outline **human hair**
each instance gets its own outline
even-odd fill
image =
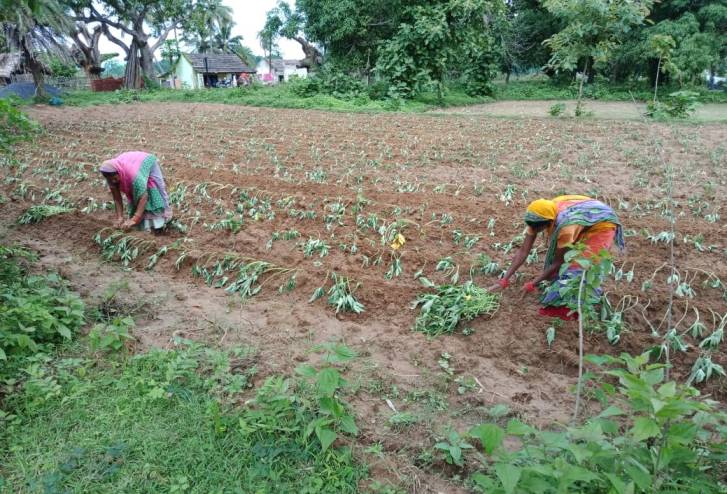
[[[102,175],[107,178],[111,178],[118,175],[118,172],[114,171],[114,172],[101,171]]]
[[[539,221],[525,220],[526,225],[527,225],[536,230],[542,228],[546,227],[552,222],[549,220],[545,220],[545,219],[541,221]]]

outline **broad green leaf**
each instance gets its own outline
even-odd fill
[[[650,385],[654,386],[664,380],[664,367],[653,369],[643,373],[641,378]]]
[[[626,485],[617,475],[610,473],[603,473],[609,480],[616,494],[626,494]]]
[[[673,397],[676,393],[676,381],[671,381],[662,385],[658,388],[657,392],[661,398],[669,398]]]
[[[67,339],[71,339],[72,336],[69,328],[63,325],[59,325],[57,329],[57,332],[63,337]]]
[[[331,429],[322,427],[318,427],[316,430],[316,434],[322,446],[322,450],[325,452],[328,448],[335,440],[337,438],[337,434]]]
[[[484,450],[490,456],[502,443],[505,436],[505,433],[503,429],[495,424],[482,424],[473,428],[469,432],[470,435],[480,440]]]
[[[474,481],[476,485],[482,489],[484,493],[496,491],[495,490],[497,486],[493,479],[479,472],[476,472],[469,478]]]
[[[305,364],[301,364],[294,370],[300,375],[309,378],[314,378],[317,374],[317,370],[313,367],[309,365]]]
[[[357,435],[358,431],[357,427],[355,424],[354,418],[350,415],[345,415],[340,418],[339,426],[342,430],[347,433],[353,435]]]
[[[601,412],[598,416],[600,418],[605,418],[607,417],[623,415],[624,413],[622,409],[616,406],[609,406]]]
[[[321,393],[326,396],[332,396],[339,386],[341,378],[339,373],[336,369],[330,368],[325,368],[319,371],[316,379]]]
[[[571,481],[584,482],[588,483],[599,479],[599,476],[584,468],[573,465],[569,465],[563,475],[563,477]]]
[[[497,463],[495,466],[495,471],[502,484],[506,494],[510,494],[514,493],[522,473],[520,468],[510,464],[502,463]]]
[[[319,406],[321,413],[329,415],[338,418],[343,416],[345,412],[344,408],[339,401],[329,396],[325,396],[320,398],[319,402]]]
[[[633,458],[629,458],[629,463],[624,464],[624,470],[640,490],[645,491],[649,491],[652,483],[652,478],[648,470],[637,462]]]
[[[641,441],[658,435],[660,431],[658,424],[653,419],[646,417],[639,417],[634,420],[634,425],[630,432],[636,441]]]
[[[521,436],[529,434],[536,432],[536,429],[516,419],[511,419],[506,426],[506,430],[507,434]]]
[[[650,401],[651,404],[654,412],[657,413],[661,410],[663,409],[666,404],[664,401],[654,398],[653,397]]]
[[[573,455],[576,461],[579,465],[586,459],[592,456],[594,454],[590,450],[576,443],[571,443],[568,449]]]

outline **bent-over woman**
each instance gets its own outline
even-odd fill
[[[131,151],[120,154],[114,158],[103,162],[100,171],[106,179],[115,203],[116,221],[115,226],[126,229],[136,226],[141,230],[160,232],[172,217],[172,212],[163,176],[157,159],[154,155],[140,151]],[[121,192],[125,195],[128,201],[128,219],[124,220]]]
[[[556,197],[550,200],[540,199],[533,201],[527,208],[525,216],[526,229],[523,243],[515,255],[511,265],[505,274],[491,290],[509,287],[509,280],[526,260],[532,248],[538,233],[545,232],[547,248],[544,271],[538,276],[525,284],[523,288],[528,293],[535,292],[539,284],[544,281],[565,284],[568,280],[580,275],[583,269],[576,263],[572,263],[563,274],[559,274],[566,252],[575,244],[580,242],[585,245],[584,256],[588,257],[598,253],[603,249],[609,250],[615,242],[620,249],[625,248],[621,223],[613,209],[601,202],[582,195],[566,195]],[[556,317],[567,318],[569,310],[566,306],[566,301],[561,298],[558,290],[550,289],[542,296],[541,301],[544,306],[540,311],[541,315]]]

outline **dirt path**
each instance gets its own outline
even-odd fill
[[[527,101],[503,101],[485,104],[451,108],[435,111],[436,113],[455,114],[476,114],[497,117],[549,117],[549,110],[555,103],[562,103],[566,105],[565,115],[572,116],[576,105],[575,100],[563,100],[559,101],[545,100],[529,100]],[[640,103],[593,101],[586,101],[586,111],[593,112],[593,118],[602,119],[625,120],[637,120],[642,118],[647,105]],[[727,104],[710,103],[699,106],[690,121],[697,122],[722,122],[727,121]]]

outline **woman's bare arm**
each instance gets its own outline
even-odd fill
[[[565,254],[568,250],[568,248],[559,248],[555,251],[553,263],[547,268],[538,276],[531,282],[535,285],[543,281],[550,280],[559,273],[559,271],[564,261]]]
[[[532,234],[526,234],[523,243],[515,254],[509,268],[502,279],[507,281],[522,265],[526,260],[534,244],[537,233]],[[501,288],[501,287],[498,283],[489,289],[494,290]]]
[[[145,192],[139,199],[136,205],[134,216],[132,217],[124,223],[124,227],[130,227],[140,223],[143,216],[146,204],[148,200],[148,194]]]

